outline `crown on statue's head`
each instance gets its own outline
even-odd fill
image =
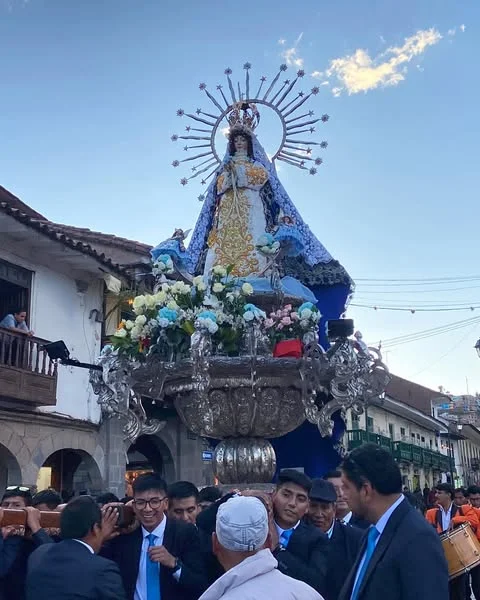
[[[227,115],[227,119],[230,126],[230,133],[237,132],[243,132],[251,135],[260,122],[260,115],[256,105],[248,102],[241,101],[236,103],[235,103],[230,111]]]

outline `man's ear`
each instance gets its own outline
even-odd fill
[[[219,545],[218,539],[215,532],[213,532],[212,535],[212,551],[215,556],[217,556],[219,548],[220,543]]]
[[[270,533],[268,533],[267,538],[263,547],[265,549],[269,549],[272,551],[276,549],[274,547],[273,549],[272,541],[272,537]]]

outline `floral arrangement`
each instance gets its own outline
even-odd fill
[[[256,247],[259,252],[265,255],[273,255],[277,253],[280,247],[280,242],[275,240],[272,234],[268,233],[263,233],[257,241]]]
[[[215,266],[208,280],[202,276],[195,277],[191,284],[180,281],[165,281],[158,283],[156,293],[140,295],[134,298],[132,308],[135,318],[122,320],[111,340],[114,349],[131,358],[142,360],[148,355],[159,354],[162,360],[171,361],[189,356],[192,335],[196,330],[208,333],[212,341],[212,350],[214,354],[238,355],[245,344],[245,330],[255,326],[270,338],[272,346],[280,340],[296,337],[301,339],[304,333],[317,328],[320,314],[314,304],[306,302],[295,311],[290,304],[267,317],[264,311],[248,300],[255,293],[251,284],[231,276],[232,267]],[[156,263],[161,263],[168,269],[168,262],[159,257]]]
[[[302,339],[307,332],[317,331],[321,315],[317,307],[312,302],[305,302],[299,308],[295,309],[289,304],[280,309],[275,312],[271,312],[269,316],[263,323],[264,328],[273,343],[289,339]]]
[[[161,254],[152,265],[152,272],[155,277],[172,274],[174,273],[174,266],[172,258],[167,254]]]

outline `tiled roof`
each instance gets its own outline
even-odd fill
[[[437,391],[425,387],[421,385],[392,374],[392,378],[386,390],[386,394],[393,399],[401,402],[419,410],[428,415],[432,416],[432,400],[442,397],[445,395]],[[446,399],[449,397],[445,396]]]
[[[62,231],[54,224],[45,219],[46,218],[30,209],[26,212],[19,207],[17,202],[10,203],[3,200],[3,194],[4,188],[0,188],[0,210],[16,220],[50,238],[76,251],[80,252],[93,258],[109,270],[119,275],[124,278],[130,279],[128,272],[120,265],[114,262],[103,253],[98,252],[93,246],[85,242],[76,240]],[[38,217],[33,216],[36,213]],[[17,199],[20,204],[22,203]]]
[[[42,215],[27,205],[14,195],[6,189],[0,186],[0,202],[4,202],[8,203],[10,207],[18,209],[30,217],[42,220],[46,220],[46,218]]]
[[[58,231],[62,232],[76,239],[88,240],[94,244],[96,242],[121,248],[131,252],[149,256],[149,253],[153,246],[136,241],[131,240],[111,234],[106,234],[101,232],[93,231],[87,228],[82,228],[61,224],[55,223],[45,220],[45,222]]]

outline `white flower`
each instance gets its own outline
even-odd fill
[[[300,316],[301,320],[307,320],[311,318],[312,314],[313,314],[311,309],[307,308],[306,308],[301,311]]]
[[[214,293],[221,293],[225,288],[225,286],[221,283],[218,282],[214,284],[212,289]]]
[[[193,278],[193,285],[197,287],[198,287],[198,285],[204,282],[204,279],[202,275],[198,275]]]
[[[157,320],[158,323],[161,328],[167,328],[170,323],[171,322],[167,319],[162,317]]]
[[[124,328],[120,328],[122,329],[118,329],[115,333],[114,336],[120,338],[124,338],[127,336],[127,332]]]
[[[223,266],[218,265],[213,268],[213,273],[221,277],[225,277],[227,275],[227,271],[226,270]]]
[[[254,290],[252,285],[251,284],[246,282],[246,283],[243,284],[241,289],[243,294],[247,296],[253,294]]]
[[[145,296],[141,295],[136,297],[135,297],[133,301],[133,310],[136,314],[140,314],[142,313],[145,306]]]
[[[142,331],[141,327],[137,326],[134,326],[131,331],[130,334],[131,338],[133,341],[137,341],[139,338],[142,332]]]
[[[164,304],[167,299],[167,295],[165,291],[161,290],[154,295],[156,305]]]
[[[138,326],[143,327],[147,321],[147,319],[145,315],[140,315],[136,317],[135,321],[135,325]]]
[[[246,311],[243,316],[244,320],[248,322],[253,321],[255,317],[255,315],[253,311]]]
[[[134,326],[134,322],[130,320],[126,320],[128,321],[125,321],[125,327],[127,330],[131,330]]]
[[[173,310],[178,310],[179,308],[178,304],[175,301],[171,300],[173,301],[168,302],[166,306],[170,309]]]
[[[303,318],[300,322],[300,326],[305,329],[306,329],[310,328],[310,324],[308,320],[303,320]]]
[[[203,281],[199,283],[198,283],[197,287],[196,285],[198,291],[201,292],[202,292],[206,291],[207,287],[205,283]]]
[[[151,309],[155,308],[156,304],[157,301],[155,296],[151,295],[146,295],[145,298],[145,304],[147,309]]]

